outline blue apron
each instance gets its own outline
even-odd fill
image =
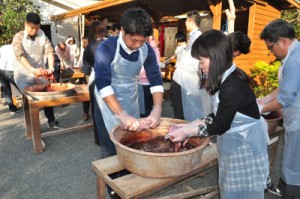
[[[282,178],[287,184],[291,185],[295,185],[300,186],[300,127],[299,123],[300,119],[300,92],[299,90],[295,101],[290,107],[286,107],[282,108],[283,114],[283,123],[285,131],[285,143],[283,152],[282,169]],[[294,45],[292,49],[289,49],[289,52],[285,59],[285,60],[292,56],[293,56],[293,60],[297,54],[294,51],[299,52],[300,46],[299,42]],[[281,68],[284,75],[285,65],[284,62]],[[282,80],[280,73],[279,80],[279,85]]]
[[[129,115],[136,118],[140,118],[140,113],[138,101],[138,79],[141,68],[147,56],[148,48],[146,44],[139,48],[139,58],[136,62],[132,62],[125,59],[119,54],[120,48],[120,44],[118,39],[117,46],[115,56],[113,61],[111,64],[111,74],[112,72],[111,81],[111,85],[114,91],[115,96],[122,107]],[[120,120],[116,117],[112,110],[108,107],[104,100],[100,96],[100,94],[98,90],[95,85],[95,97],[101,111],[107,131],[111,133],[112,129],[117,125],[120,124]]]
[[[237,112],[231,125],[231,128],[222,135],[217,137],[217,144],[219,167],[219,186],[221,197],[223,199],[264,199],[264,189],[269,171],[267,148],[268,143],[270,142],[267,129],[267,123],[262,117],[258,120],[247,116],[241,113]],[[223,74],[222,82],[236,69],[235,65],[234,65]],[[218,93],[214,97],[214,113],[216,113],[219,102]]]

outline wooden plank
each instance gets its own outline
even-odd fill
[[[76,95],[60,98],[56,99],[42,100],[38,101],[36,100],[31,102],[30,104],[30,108],[37,108],[37,109],[46,107],[50,107],[57,106],[65,104],[72,104],[72,103],[88,101],[90,100],[89,93],[81,93]]]
[[[199,195],[207,193],[213,192],[213,196],[218,193],[218,186],[213,186],[211,187],[201,188],[194,190],[184,192],[180,193],[174,194],[167,196],[156,198],[159,199],[179,199],[190,198]],[[208,198],[212,197],[212,194],[210,194]],[[204,197],[206,197],[205,195]]]
[[[41,137],[47,137],[55,135],[58,135],[66,133],[72,132],[83,129],[90,128],[94,125],[92,124],[84,124],[86,125],[82,125],[68,128],[62,129],[57,130],[43,133],[42,132]]]
[[[51,18],[52,21],[65,19],[71,17],[76,16],[82,14],[87,14],[95,10],[100,10],[105,8],[114,6],[130,2],[132,2],[135,0],[106,0],[98,3],[92,4],[93,5],[83,7],[78,9],[74,9],[68,12],[56,15],[53,15]]]
[[[217,165],[217,155],[216,148],[215,144],[212,144],[204,150],[200,164],[201,166],[196,170],[184,176],[179,177],[175,178],[167,178],[163,179],[149,178],[131,174],[114,179],[109,178],[109,174],[124,170],[124,167],[120,164],[119,159],[115,156],[96,161],[92,163],[92,168],[94,172],[104,180],[106,184],[110,186],[115,191],[123,198],[142,198],[150,195],[166,188],[184,180],[189,178],[194,177],[201,173],[206,169],[210,168]]]

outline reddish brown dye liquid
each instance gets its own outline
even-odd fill
[[[31,86],[28,90],[32,92],[51,92],[60,91],[64,91],[68,89],[68,86],[64,84],[50,84],[45,86],[43,85],[35,85]]]
[[[182,145],[178,150],[178,143],[175,143],[170,140],[171,139],[166,139],[162,136],[158,136],[158,137],[146,140],[140,139],[142,140],[136,140],[121,142],[124,145],[133,149],[134,149],[147,152],[162,153],[167,153],[180,152],[190,150],[196,148],[195,146],[188,142],[184,147]]]

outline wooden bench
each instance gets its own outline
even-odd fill
[[[97,174],[97,199],[104,199],[106,191],[106,185],[110,186],[120,197],[124,199],[139,198],[144,198],[156,194],[160,191],[164,190],[173,186],[190,180],[208,171],[217,167],[217,153],[215,144],[211,144],[207,146],[203,153],[199,168],[196,170],[184,176],[173,178],[160,179],[144,177],[131,173],[127,175],[113,179],[108,175],[121,171],[125,169],[125,167],[121,165],[117,156],[114,156],[96,161],[92,162],[92,167],[93,171]]]

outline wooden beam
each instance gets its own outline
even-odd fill
[[[222,8],[222,1],[218,1],[216,5],[213,4],[211,0],[206,0],[207,3],[213,16],[213,29],[220,30],[221,28],[221,24]]]
[[[287,2],[288,2],[294,6],[298,9],[300,9],[300,5],[299,1],[293,0],[287,0]]]
[[[251,3],[254,3],[265,6],[269,4],[268,3],[260,0],[245,0]]]
[[[77,9],[64,13],[56,15],[51,16],[51,20],[53,21],[60,20],[71,17],[76,16],[80,14],[87,14],[92,11],[97,10],[103,9],[109,7],[115,6],[117,5],[126,3],[136,1],[134,0],[104,0],[104,1],[84,7]]]

